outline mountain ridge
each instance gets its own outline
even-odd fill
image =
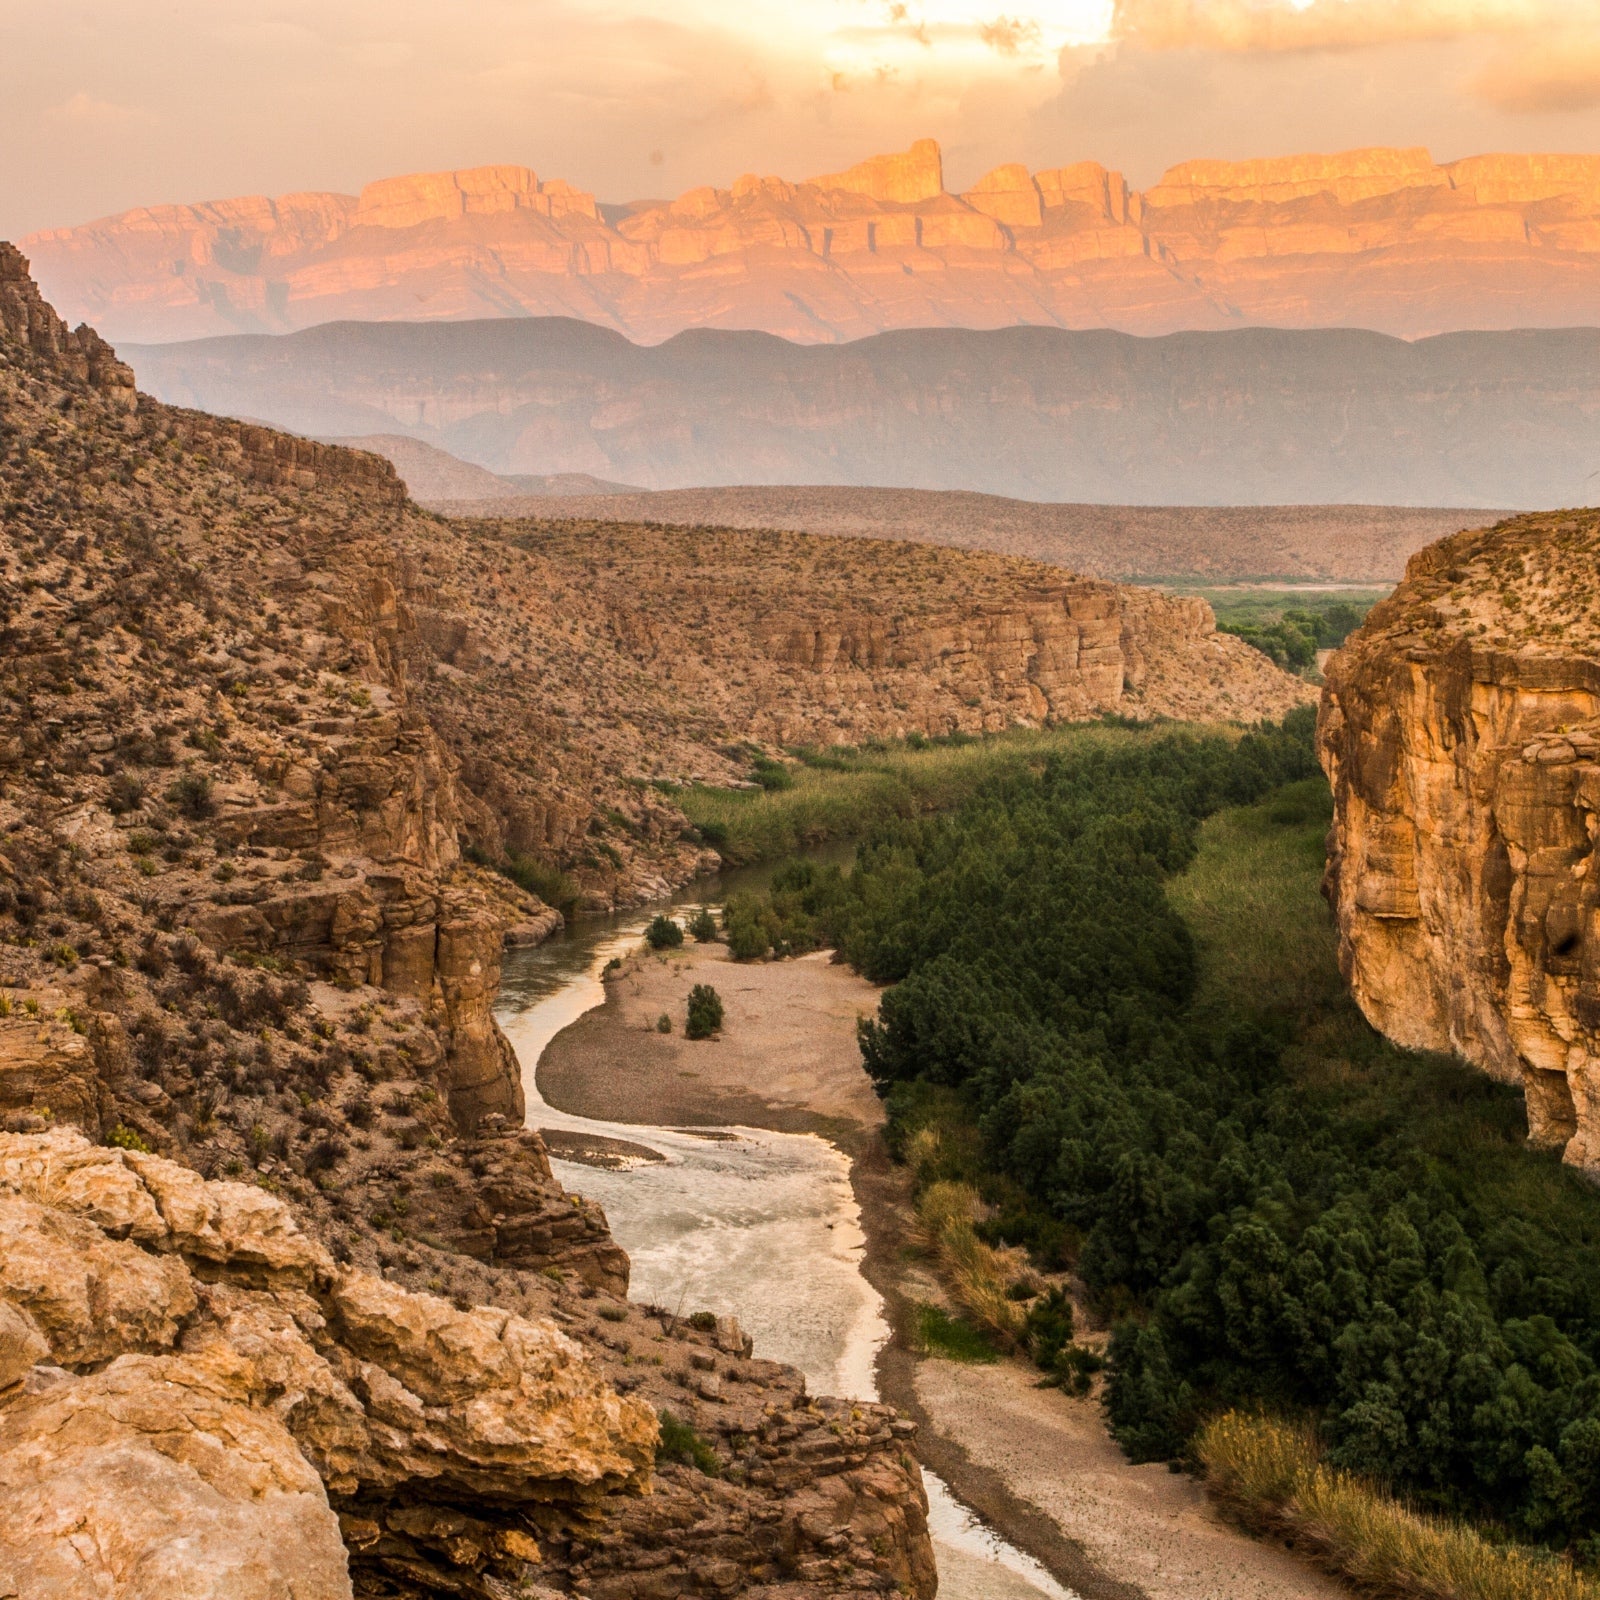
[[[611,330],[555,318],[407,323],[335,323],[282,336],[236,335],[178,345],[122,347],[146,387],[168,402],[269,421],[314,437],[405,434],[500,475],[577,473],[652,490],[771,484],[975,491],[1026,500],[1134,505],[1381,504],[1412,506],[1536,507],[1585,498],[1600,452],[1600,329],[1446,333],[1411,343],[1369,330],[1246,329],[1141,337],[1098,328],[900,329],[841,345],[799,344],[761,333],[699,328],[647,347]]]
[[[939,145],[922,139],[906,150],[800,183],[746,173],[726,189],[702,185],[672,199],[605,204],[569,183],[511,164],[381,179],[356,194],[306,193],[145,207],[23,239],[47,292],[71,317],[89,320],[120,341],[165,341],[235,331],[288,331],[329,321],[567,314],[653,341],[690,326],[757,328],[807,342],[836,342],[896,327],[1043,324],[1154,333],[1248,325],[1368,327],[1408,337],[1466,327],[1554,326],[1600,320],[1600,155],[1485,155],[1439,164],[1424,149],[1371,149],[1240,162],[1184,161],[1141,192],[1118,171],[1087,161],[1032,172],[1016,162],[996,167],[960,193],[946,189]]]

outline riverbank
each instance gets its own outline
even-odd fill
[[[878,1136],[883,1111],[860,1065],[854,1019],[875,1010],[879,990],[825,955],[758,965],[734,965],[720,944],[657,955],[632,954],[606,984],[606,1000],[556,1036],[541,1057],[536,1082],[547,1103],[571,1114],[637,1126],[706,1128],[729,1124],[823,1134],[846,1152],[866,1243],[862,1271],[882,1297],[893,1333],[877,1359],[879,1393],[919,1423],[918,1455],[966,1503],[1084,1600],[1333,1600],[1346,1591],[1281,1549],[1251,1539],[1217,1515],[1197,1483],[1160,1465],[1131,1466],[1109,1438],[1097,1404],[1033,1387],[1037,1374],[1022,1361],[972,1367],[915,1354],[908,1336],[914,1304],[941,1292],[906,1249],[911,1220],[908,1176],[890,1162]],[[690,986],[701,981],[717,987],[727,1009],[723,1034],[712,1042],[682,1038],[683,1004]],[[663,1012],[674,1025],[671,1034],[655,1031]]]

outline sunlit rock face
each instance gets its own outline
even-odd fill
[[[1410,337],[1452,329],[1574,325],[1593,322],[1600,299],[1600,156],[1485,156],[1437,165],[1425,150],[1378,149],[1257,161],[1181,163],[1143,193],[1092,161],[1039,171],[1003,164],[959,194],[946,189],[939,146],[928,141],[801,183],[747,174],[729,187],[616,206],[517,166],[385,178],[355,196],[316,193],[152,207],[23,240],[48,294],[63,311],[120,340],[156,342],[236,331],[287,331],[327,321],[571,314],[653,342],[692,326],[757,328],[804,341],[834,341],[893,328],[1052,322],[1149,334],[1250,324],[1366,327]]]
[[[1413,558],[1405,582],[1330,665],[1319,725],[1320,750],[1337,802],[1326,885],[1338,919],[1343,963],[1356,998],[1373,1024],[1404,1047],[1456,1052],[1498,1078],[1525,1086],[1531,1140],[1564,1150],[1566,1161],[1600,1177],[1600,782],[1600,653],[1595,594],[1600,516],[1570,513],[1523,519],[1441,541]]]

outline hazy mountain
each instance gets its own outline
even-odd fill
[[[160,341],[237,331],[288,331],[338,319],[378,320],[570,315],[654,341],[691,327],[757,328],[802,341],[835,342],[893,328],[1033,324],[1157,333],[1247,325],[1367,327],[1409,337],[1462,328],[1548,327],[1600,322],[1600,156],[1490,155],[1439,165],[1422,149],[1381,149],[1244,162],[1187,161],[1142,193],[1094,162],[1041,171],[1002,165],[960,195],[946,191],[939,146],[925,139],[908,151],[800,183],[746,175],[728,189],[696,188],[677,198],[607,206],[568,184],[511,165],[383,179],[355,195],[316,193],[149,207],[22,240],[44,288],[65,313],[121,341]]]
[[[155,347],[123,347],[145,387],[165,400],[326,437],[403,433],[499,474],[583,474],[651,489],[738,484],[835,484],[971,490],[1035,500],[1151,505],[1368,503],[1419,506],[1538,507],[1582,502],[1600,468],[1600,330],[1458,333],[1410,343],[1371,332],[1245,330],[1144,339],[1107,331],[923,329],[880,335],[842,346],[795,345],[765,334],[697,330],[645,348],[612,331],[557,318],[425,323],[338,323],[287,336],[240,336]]]

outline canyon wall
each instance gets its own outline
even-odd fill
[[[520,1072],[491,1015],[503,940],[537,941],[560,916],[474,857],[500,861],[514,829],[585,838],[604,798],[636,854],[613,868],[634,893],[649,869],[681,878],[708,856],[667,803],[623,780],[651,736],[627,723],[640,669],[593,631],[531,636],[528,607],[557,609],[537,561],[416,510],[384,460],[158,405],[88,329],[70,334],[39,297],[20,254],[0,244],[0,1503],[0,1592],[81,1600],[115,1590],[199,1600],[662,1593],[698,1597],[932,1594],[936,1580],[911,1427],[888,1408],[808,1396],[799,1373],[754,1357],[736,1324],[628,1303],[628,1263],[598,1207],[557,1182],[538,1132],[522,1127]],[[655,1457],[659,1411],[693,1426],[717,1471]],[[591,723],[566,731],[566,697]],[[495,654],[517,628],[524,656]]]
[[[1020,164],[998,166],[959,194],[946,189],[939,146],[925,139],[907,151],[802,182],[746,174],[728,188],[698,187],[674,199],[607,205],[563,182],[511,165],[383,179],[356,196],[322,193],[149,207],[23,240],[55,302],[119,340],[166,341],[232,331],[285,331],[328,321],[570,315],[653,342],[689,327],[757,328],[802,341],[833,342],[892,328],[1040,323],[1152,334],[1250,324],[1373,328],[1409,338],[1452,329],[1566,326],[1600,321],[1600,156],[1488,155],[1439,165],[1422,149],[1377,149],[1246,162],[1187,161],[1142,192],[1092,161],[1031,173]]]
[[[1375,1026],[1404,1047],[1453,1052],[1525,1090],[1530,1138],[1600,1178],[1600,715],[1600,635],[1596,628],[1600,517],[1582,512],[1518,520],[1448,538],[1413,557],[1406,580],[1329,664],[1318,742],[1336,796],[1327,885],[1338,922],[1342,963],[1358,1003]]]
[[[927,328],[878,335],[838,347],[785,343],[762,333],[695,330],[646,348],[606,329],[557,318],[465,322],[337,324],[279,337],[245,336],[123,349],[144,387],[170,403],[267,421],[310,436],[405,435],[499,474],[576,474],[658,490],[724,485],[837,485],[982,492],[1027,500],[1125,505],[1392,505],[1537,508],[1582,501],[1600,445],[1600,330],[1455,333],[1412,343],[1366,331],[1251,329],[1142,338],[1111,332],[1023,326],[986,331]]]

